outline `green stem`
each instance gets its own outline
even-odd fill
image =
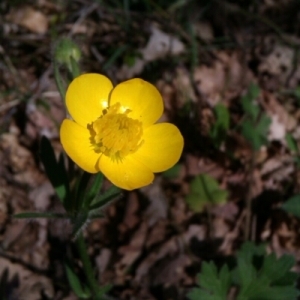
[[[61,96],[64,102],[65,100],[65,96],[66,92],[63,84],[63,80],[59,71],[59,67],[57,63],[55,61],[54,63],[54,76],[56,84],[56,85]]]
[[[248,172],[249,176],[248,189],[245,199],[246,205],[245,226],[245,241],[253,240],[253,237],[254,233],[253,230],[251,235],[251,231],[252,207],[252,192],[254,181],[253,175],[255,167],[255,152],[253,151],[250,163]]]
[[[84,272],[86,276],[88,284],[94,296],[94,299],[97,299],[97,295],[99,290],[99,286],[97,281],[94,276],[94,272],[90,259],[88,255],[86,245],[82,234],[81,232],[76,240],[76,244],[83,266]]]
[[[80,75],[80,70],[79,65],[75,59],[71,56],[70,58],[71,64],[69,69],[72,76],[72,79],[74,79]]]

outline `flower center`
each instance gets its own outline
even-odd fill
[[[103,111],[103,115],[87,126],[91,135],[90,139],[96,153],[103,153],[103,154],[110,157],[114,160],[121,160],[129,154],[133,153],[141,146],[143,142],[141,139],[143,134],[142,123],[139,121],[131,118],[127,116],[130,110],[126,109],[124,113],[120,111],[121,106],[119,102],[104,110]]]

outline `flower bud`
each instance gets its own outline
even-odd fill
[[[60,64],[66,65],[69,70],[72,70],[72,61],[73,59],[76,63],[80,60],[81,56],[81,52],[78,46],[71,40],[67,38],[62,38],[57,44],[55,48],[54,56],[55,62],[59,63]]]

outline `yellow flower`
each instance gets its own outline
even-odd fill
[[[66,106],[73,120],[65,119],[61,126],[60,132],[61,142],[66,152],[71,158],[76,163],[84,170],[90,173],[102,172],[113,184],[127,190],[135,189],[149,184],[153,181],[155,172],[161,172],[170,168],[179,160],[183,147],[183,138],[177,127],[169,123],[160,123],[154,124],[161,116],[163,112],[163,103],[161,95],[155,87],[149,83],[140,79],[132,79],[124,82],[114,87],[109,79],[103,75],[90,73],[82,75],[74,79],[69,86],[66,95]]]

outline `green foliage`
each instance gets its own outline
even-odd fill
[[[84,172],[79,180],[77,184],[77,194],[74,203],[76,203],[76,207],[73,209],[74,213],[72,218],[73,228],[72,236],[76,238],[80,232],[84,229],[90,220],[103,217],[103,209],[110,203],[116,199],[121,196],[121,190],[117,187],[113,185],[103,193],[101,189],[103,181],[103,175],[100,173],[94,176],[93,180],[91,180],[91,174]]]
[[[66,91],[64,79],[62,77],[59,71],[59,64],[55,62],[54,63],[54,76],[57,87],[59,92],[62,99],[65,99]]]
[[[216,147],[219,147],[224,139],[225,139],[230,123],[230,115],[228,110],[226,106],[222,104],[218,103],[214,108],[214,113],[216,120],[212,127],[210,131],[210,135],[213,140]]]
[[[206,174],[202,174],[195,177],[191,183],[190,188],[190,193],[187,195],[186,200],[190,208],[191,209],[196,212],[201,212],[205,206],[205,205],[210,204],[218,204],[225,203],[227,199],[228,195],[227,191],[220,188],[218,182],[214,178]]]
[[[216,266],[213,262],[206,263],[208,262],[202,262],[202,269],[201,273],[197,277],[197,284],[202,288],[195,288],[188,294],[188,298],[192,300],[204,299],[209,300],[225,300],[229,290],[231,283],[231,277],[229,269],[227,265],[224,265],[221,269],[219,273]]]
[[[247,93],[242,99],[242,106],[245,113],[245,117],[241,124],[241,130],[243,135],[250,143],[254,151],[259,150],[262,146],[267,144],[267,134],[271,123],[271,119],[267,115],[261,111],[260,107],[254,102],[258,96],[260,91],[258,85],[252,84],[249,88]]]
[[[287,143],[287,146],[291,152],[298,153],[299,153],[299,149],[296,141],[290,133],[287,133],[285,138]]]
[[[297,142],[293,136],[289,133],[287,133],[285,138],[286,140],[287,146],[288,148],[294,156],[295,162],[298,168],[300,167],[300,155],[299,148]]]
[[[66,209],[68,209],[69,201],[66,201],[69,196],[70,192],[69,185],[69,180],[67,174],[66,167],[65,169],[64,158],[61,154],[58,160],[57,160],[52,146],[50,142],[47,138],[43,136],[41,140],[40,147],[40,157],[45,169],[45,171],[59,198],[62,203]]]
[[[83,285],[82,285],[80,280],[73,269],[69,264],[65,264],[66,274],[70,285],[72,289],[76,295],[79,299],[89,299],[91,296],[91,292],[87,286]]]
[[[66,273],[70,286],[75,294],[79,299],[90,299],[105,300],[109,298],[104,294],[108,293],[112,286],[110,285],[105,285],[97,288],[97,295],[92,296],[92,292],[88,286],[82,283],[82,279],[81,281],[74,270],[73,266],[69,265],[71,264],[66,263],[65,265]]]
[[[67,38],[62,38],[62,39],[58,41],[55,47],[54,52],[54,61],[58,63],[64,65],[68,68],[71,73],[75,70],[79,71],[78,70],[78,63],[81,57],[81,51],[78,46],[78,45],[74,43],[71,39]]]
[[[166,171],[162,173],[163,177],[170,179],[177,178],[179,175],[179,173],[181,169],[181,165],[179,164],[175,164],[175,165]]]
[[[16,214],[15,213],[14,218],[23,219],[37,218],[41,218],[58,219],[67,218],[69,217],[65,214],[48,212],[41,212],[43,213],[35,212],[25,212],[23,213]]]
[[[300,99],[300,86],[299,86],[293,91],[293,95],[297,98],[298,102]]]
[[[75,239],[79,235],[86,226],[90,220],[103,217],[103,209],[111,202],[121,196],[121,190],[114,186],[103,192],[102,191],[103,175],[99,173],[93,176],[89,173],[83,172],[81,176],[77,179],[75,185],[70,189],[68,176],[64,161],[63,155],[60,155],[57,161],[52,145],[46,137],[42,137],[41,142],[41,147],[40,156],[47,175],[54,188],[67,213],[40,212],[25,212],[14,215],[15,218],[23,219],[44,218],[64,218],[72,220],[73,228],[72,235]]]
[[[89,211],[97,210],[100,208],[106,207],[110,202],[121,196],[121,189],[113,185],[102,194],[99,193],[95,195],[92,199],[89,209],[91,210]]]
[[[267,254],[263,245],[257,246],[250,242],[246,242],[238,252],[236,258],[236,265],[231,271],[226,264],[218,271],[216,265],[212,262],[203,262],[201,272],[197,277],[197,284],[199,287],[195,288],[187,295],[190,300],[206,299],[204,300],[226,300],[229,291],[231,287],[237,288],[237,292],[236,300],[278,300],[287,299],[291,300],[296,299],[300,294],[295,286],[298,275],[290,270],[295,264],[295,260],[293,256],[289,255],[284,255],[277,259],[275,253]]]
[[[129,47],[126,45],[124,45],[115,49],[114,50],[110,57],[108,58],[103,66],[103,71],[106,71],[111,68],[111,66],[115,63],[117,59],[121,57],[127,49]]]
[[[297,217],[298,218],[300,218],[300,194],[298,194],[288,199],[282,206],[283,209],[287,212]]]

